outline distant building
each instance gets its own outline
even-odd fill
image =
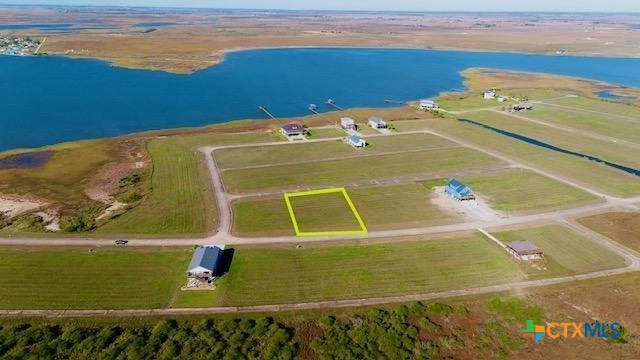
[[[346,130],[357,130],[357,126],[352,118],[347,117],[343,117],[342,119],[341,117],[341,127]]]
[[[496,98],[496,91],[492,89],[493,90],[486,91],[484,92],[483,97],[483,98],[488,100],[492,100]]]
[[[534,107],[529,103],[519,103],[514,105],[513,104],[512,109],[515,111],[530,110]]]
[[[195,250],[188,268],[187,271],[187,277],[190,279],[196,279],[202,281],[211,282],[214,278],[218,271],[222,257],[224,246],[214,245],[207,245],[199,247]]]
[[[365,140],[360,137],[356,135],[351,135],[346,138],[347,142],[347,143],[356,148],[362,148],[366,147],[367,144]]]
[[[445,192],[454,198],[461,201],[471,200],[475,200],[475,196],[471,189],[457,180],[453,179],[446,185]]]
[[[424,100],[420,100],[419,107],[419,108],[423,110],[427,110],[438,109],[438,105],[435,101],[431,100],[423,99]]]
[[[369,126],[376,129],[380,129],[387,128],[387,123],[380,117],[370,117],[368,120]]]
[[[506,101],[508,99],[504,96],[498,96],[497,98],[498,102],[502,102],[501,103]]]
[[[514,241],[507,244],[506,248],[508,252],[518,259],[523,260],[531,260],[542,259],[544,255],[542,250],[532,243],[527,241]]]
[[[303,126],[301,124],[294,122],[282,126],[280,130],[283,135],[288,137],[293,136],[305,135],[305,130]]]

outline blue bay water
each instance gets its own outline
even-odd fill
[[[307,115],[309,103],[317,103],[324,112],[330,110],[323,105],[329,97],[342,107],[378,107],[393,106],[384,100],[406,101],[435,96],[442,91],[465,88],[459,72],[470,67],[482,67],[541,72],[582,77],[623,85],[640,87],[640,59],[528,55],[521,54],[381,49],[274,49],[231,53],[223,63],[188,75],[176,75],[163,72],[117,68],[99,60],[77,60],[61,57],[20,57],[0,56],[0,150],[22,147],[34,147],[71,140],[112,136],[147,130],[204,125],[248,118],[262,118],[257,106],[265,105],[278,117]]]

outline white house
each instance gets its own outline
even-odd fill
[[[387,124],[381,117],[377,117],[373,116],[368,119],[368,122],[369,126],[375,129],[382,129],[387,128]]]
[[[437,103],[431,100],[423,99],[424,100],[420,100],[419,107],[420,109],[424,110],[428,110],[437,109],[438,107]]]
[[[360,137],[356,135],[352,135],[347,137],[347,143],[354,147],[355,148],[362,148],[366,147],[367,144],[365,140]]]
[[[491,100],[495,99],[496,97],[496,91],[492,89],[493,90],[485,91],[483,95],[484,99]]]
[[[506,101],[508,99],[504,96],[498,96],[497,100],[499,101],[497,102],[501,102],[501,103]]]
[[[282,126],[280,130],[283,135],[288,137],[295,136],[300,136],[305,134],[305,130],[303,126],[301,124],[294,122]]]
[[[357,130],[357,127],[355,123],[354,119],[348,117],[344,117],[342,118],[341,119],[341,127],[346,130]]]
[[[221,261],[224,248],[224,245],[204,245],[196,248],[193,255],[187,271],[187,277],[190,279],[195,279],[203,281],[211,282],[218,273],[219,267]]]

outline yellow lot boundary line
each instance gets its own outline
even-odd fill
[[[287,207],[296,235],[301,237],[314,236],[331,236],[354,235],[361,235],[369,233],[363,220],[357,210],[353,202],[349,196],[345,188],[329,188],[331,189],[326,189],[306,191],[291,193],[285,193],[284,197]],[[344,197],[348,204],[360,227],[360,230],[340,231],[301,232],[291,202],[291,198],[295,197],[315,195],[325,194],[329,194],[331,193],[341,193]]]

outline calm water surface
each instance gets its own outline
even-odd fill
[[[177,75],[153,71],[121,69],[97,60],[75,60],[62,57],[0,57],[0,150],[21,147],[33,147],[70,140],[111,136],[146,130],[204,125],[239,119],[263,117],[258,111],[258,105],[266,105],[276,117],[307,115],[309,103],[323,104],[329,97],[342,107],[366,106],[371,107],[395,106],[384,100],[405,101],[434,96],[441,91],[465,88],[459,72],[470,67],[484,67],[553,73],[594,79],[622,85],[640,87],[640,59],[604,58],[440,51],[374,49],[275,49],[232,53],[222,64],[188,75]],[[319,110],[330,110],[321,105]]]

